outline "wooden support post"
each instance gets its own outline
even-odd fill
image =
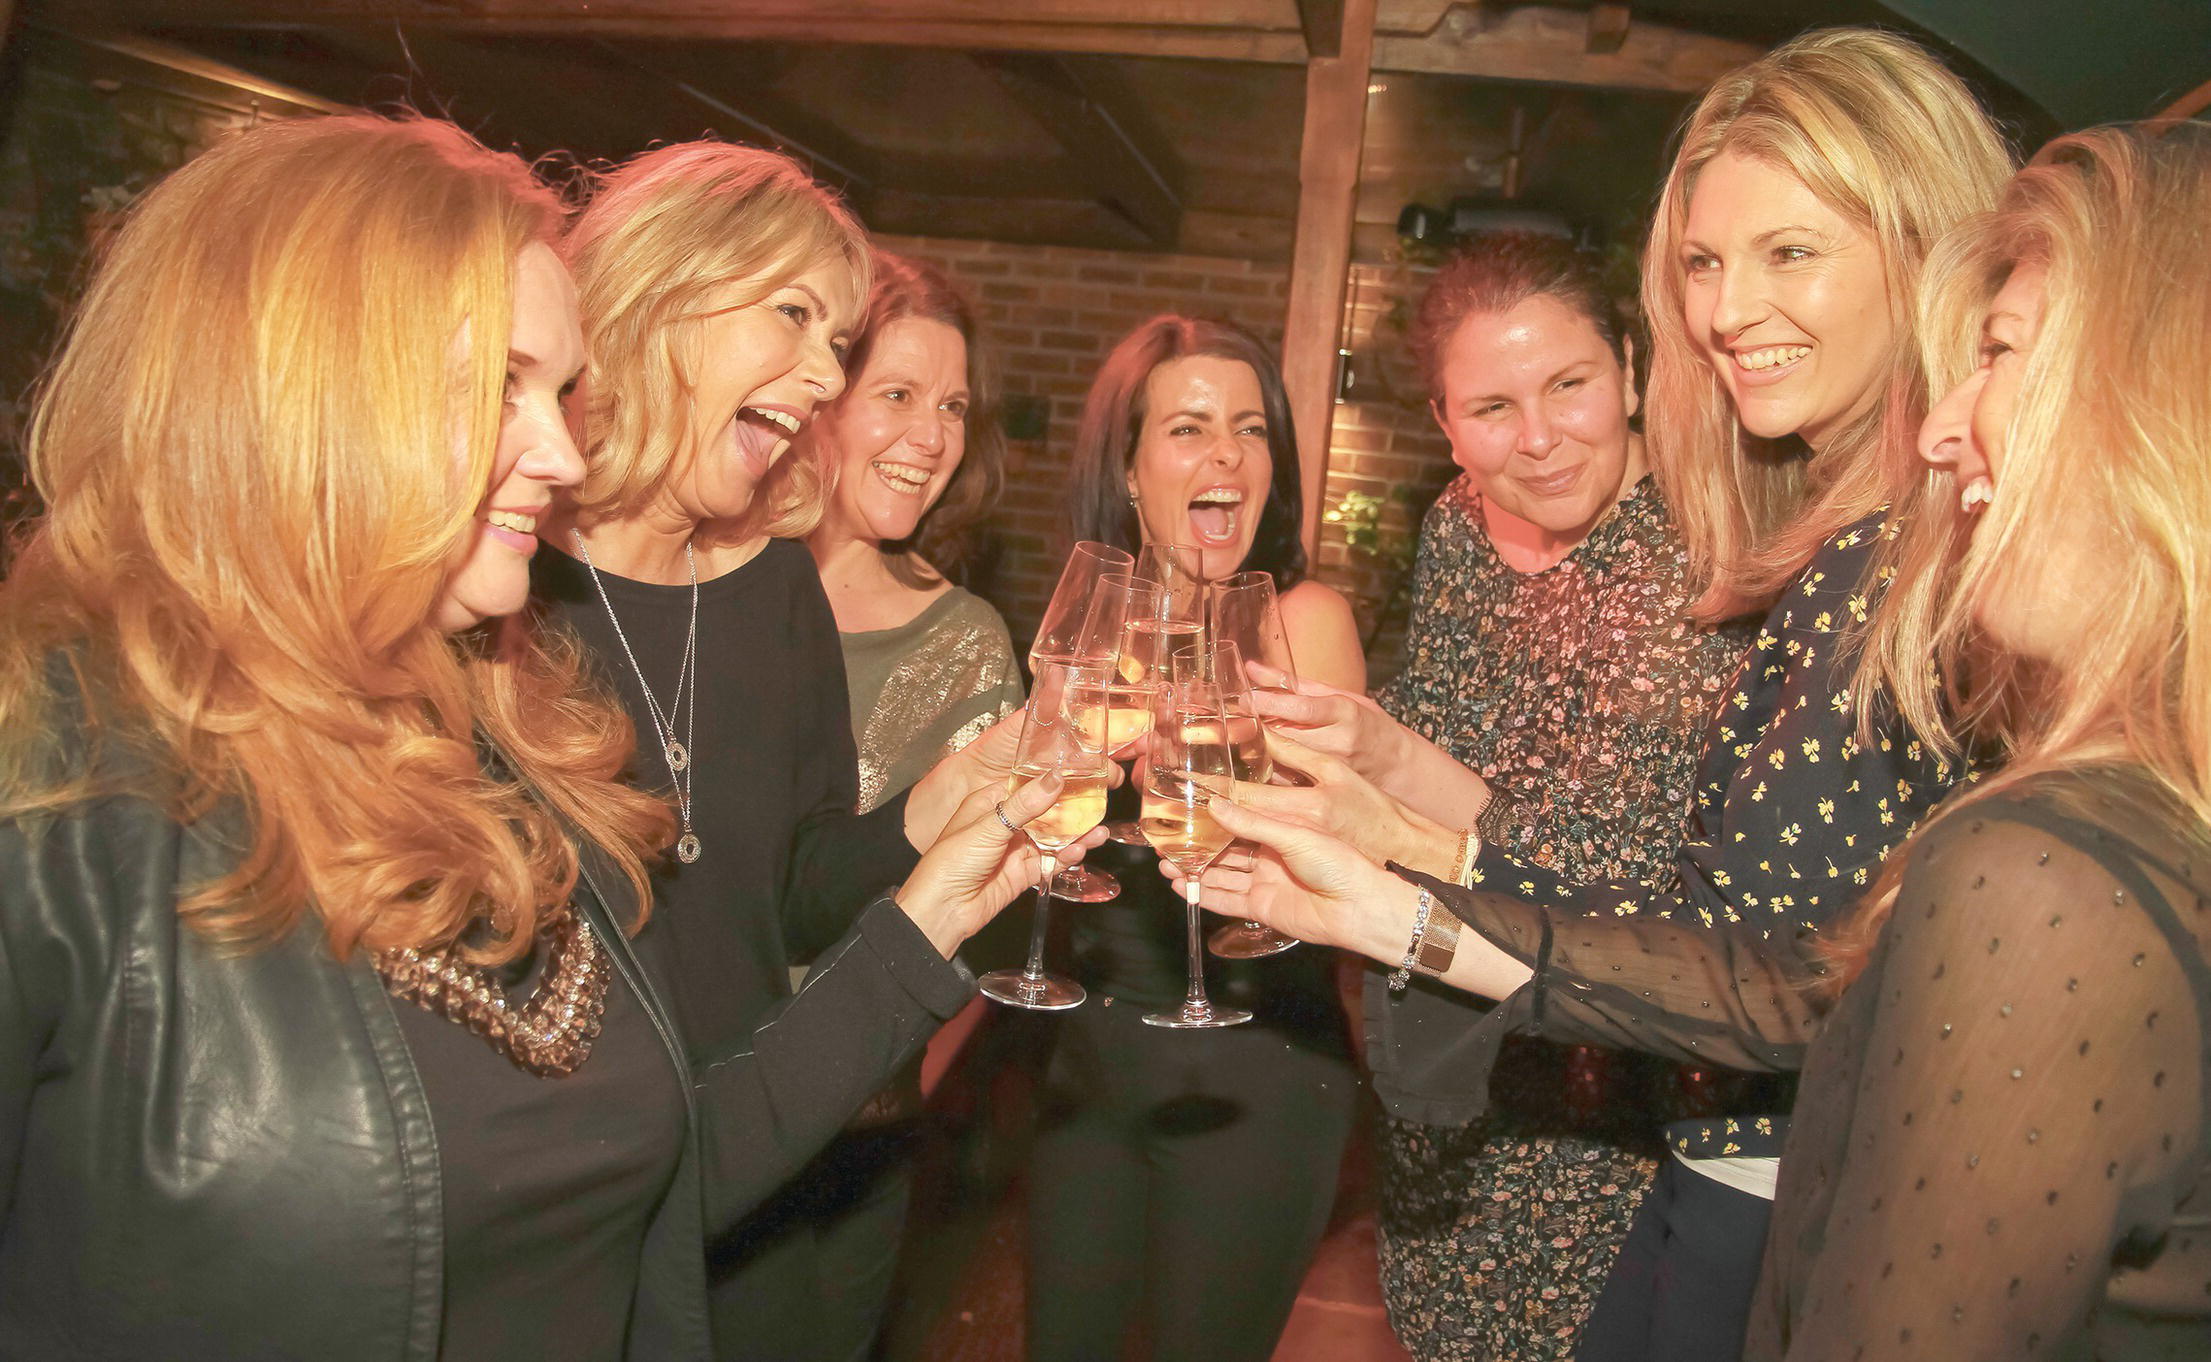
[[[1591,8],[1588,19],[1588,35],[1584,51],[1593,55],[1610,55],[1620,53],[1631,30],[1631,7],[1624,3],[1598,3]]]
[[[1345,0],[1298,0],[1298,10],[1308,58],[1336,57],[1341,55]]]
[[[1376,0],[1345,0],[1340,56],[1309,60],[1300,166],[1300,195],[1286,315],[1283,363],[1286,385],[1299,440],[1306,551],[1317,567],[1318,539],[1334,409],[1336,372],[1368,96]]]

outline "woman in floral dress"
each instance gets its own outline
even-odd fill
[[[1684,833],[1701,723],[1748,640],[1745,631],[1693,628],[1685,553],[1629,423],[1636,405],[1619,324],[1590,267],[1563,241],[1514,233],[1487,238],[1447,262],[1423,299],[1413,338],[1436,414],[1465,473],[1446,489],[1424,522],[1406,669],[1376,697],[1387,712],[1480,773],[1521,810],[1508,843],[1575,880],[1652,878],[1672,862]],[[1460,1127],[1384,1118],[1380,1231],[1384,1289],[1398,1338],[1420,1359],[1567,1358],[1660,1152],[1645,1111],[1678,1100],[1673,1065],[1512,1036],[1500,1054],[1486,1114]]]

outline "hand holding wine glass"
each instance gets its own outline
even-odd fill
[[[946,959],[1015,898],[1035,885],[1041,857],[1023,825],[1055,811],[1064,788],[1055,774],[1023,785],[1008,794],[1004,784],[975,790],[966,798],[894,897],[899,906]],[[1095,828],[1057,853],[1062,863],[1075,859],[1105,839],[1101,830]]]

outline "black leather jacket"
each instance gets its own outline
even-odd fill
[[[263,950],[223,953],[178,921],[177,890],[216,876],[237,854],[213,817],[181,828],[145,799],[114,795],[50,818],[0,823],[0,1358],[423,1360],[437,1357],[443,1276],[440,1171],[430,1114],[389,998],[366,960],[337,961],[311,922]],[[692,1120],[673,1185],[648,1228],[626,1351],[634,1359],[709,1359],[702,1246],[707,1229],[730,1225],[800,1166],[973,989],[964,972],[943,960],[888,898],[868,907],[804,993],[769,1019],[745,1051],[690,1072],[666,1007],[618,929],[624,884],[588,853],[576,898],[659,1028],[691,1102]]]

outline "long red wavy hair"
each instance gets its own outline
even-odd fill
[[[146,195],[95,277],[36,405],[27,458],[45,507],[0,593],[0,817],[54,810],[97,790],[99,762],[56,765],[54,728],[151,757],[158,789],[142,789],[182,822],[242,808],[243,844],[233,867],[211,882],[180,886],[180,912],[196,931],[237,948],[267,942],[315,914],[335,951],[460,943],[477,960],[511,960],[527,947],[540,916],[571,893],[578,860],[560,817],[604,849],[643,896],[645,860],[668,835],[666,808],[617,782],[632,736],[616,707],[580,691],[576,651],[511,620],[447,638],[430,621],[452,567],[471,540],[498,429],[518,251],[558,236],[560,205],[517,158],[491,152],[446,122],[347,116],[265,125],[215,146]]]

